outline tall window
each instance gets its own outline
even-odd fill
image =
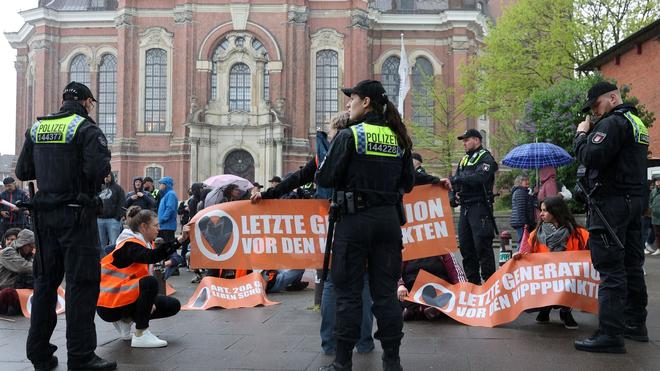
[[[243,63],[237,63],[231,67],[229,77],[229,112],[238,111],[243,111],[250,112],[251,100],[251,75],[249,67]]]
[[[431,62],[427,59],[423,57],[418,57],[412,70],[412,83],[413,97],[412,104],[413,114],[412,121],[421,127],[434,128],[433,116],[434,110],[434,100],[431,93],[433,86],[433,68]]]
[[[398,105],[398,99],[400,84],[400,79],[398,71],[400,63],[400,58],[396,56],[390,56],[384,61],[382,68],[382,83],[385,89],[390,101],[396,106]]]
[[[268,63],[266,62],[264,66],[264,70],[263,74],[264,80],[263,99],[267,101],[270,100],[269,91],[269,80]],[[270,60],[269,59],[267,51],[262,42],[255,38],[252,41],[252,47],[258,54],[263,55],[266,60]]]
[[[167,102],[167,53],[164,49],[154,48],[146,51],[145,82],[145,132],[164,132],[166,128]]]
[[[90,67],[86,56],[82,54],[77,54],[72,60],[69,69],[69,81],[75,81],[84,84],[90,88]]]
[[[146,167],[145,177],[151,177],[154,181],[155,184],[158,184],[158,182],[162,176],[162,167],[156,166]]]
[[[115,57],[111,54],[107,54],[102,57],[99,68],[98,91],[98,122],[99,126],[106,136],[109,143],[113,143],[116,132],[116,125],[117,81],[116,77],[117,73],[117,62]]]
[[[320,50],[316,55],[316,124],[321,125],[330,120],[331,116],[336,114],[338,110],[338,52],[331,50]]]
[[[227,39],[223,38],[216,47],[213,53],[212,59],[211,84],[210,82],[211,96],[211,100],[217,100],[217,62],[215,62],[216,58],[225,52],[229,48],[229,43]]]

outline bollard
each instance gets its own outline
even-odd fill
[[[499,266],[504,265],[512,256],[513,248],[512,250],[511,232],[505,230],[500,233],[500,243],[499,262]]]

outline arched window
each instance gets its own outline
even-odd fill
[[[159,48],[154,48],[146,51],[145,82],[145,132],[163,132],[166,130],[167,100],[167,52]]]
[[[116,130],[117,81],[117,60],[112,54],[105,54],[101,59],[99,69],[98,92],[98,122],[99,126],[106,136],[109,143],[113,143],[115,138]]]
[[[234,150],[227,155],[224,162],[224,174],[231,174],[239,176],[252,182],[254,181],[254,160],[251,154],[244,150]]]
[[[158,182],[162,176],[163,168],[160,166],[149,166],[151,167],[147,167],[145,173],[145,177],[151,177],[157,186]]]
[[[316,124],[321,125],[330,120],[331,116],[336,114],[338,110],[338,53],[333,50],[320,50],[316,55]]]
[[[266,62],[264,66],[264,85],[263,98],[266,102],[270,100],[269,91],[269,78],[268,63]],[[263,44],[258,39],[254,38],[252,41],[252,47],[259,55],[263,55],[268,62],[269,59],[267,51]]]
[[[251,102],[251,75],[249,67],[243,63],[237,63],[231,67],[229,75],[229,112],[238,111],[243,111],[250,112]]]
[[[382,68],[382,78],[381,76],[382,83],[385,89],[390,101],[396,106],[398,106],[398,99],[400,84],[400,79],[398,71],[400,63],[400,58],[396,56],[390,56],[384,61]]]
[[[72,60],[69,69],[69,81],[75,81],[84,84],[88,87],[90,87],[90,68],[87,57],[82,54],[77,54]]]
[[[412,91],[414,99],[412,101],[413,116],[412,119],[414,123],[421,127],[430,128],[434,128],[433,116],[435,103],[431,91],[433,88],[433,68],[431,62],[426,58],[422,57],[418,57],[412,70]]]
[[[227,39],[223,38],[218,44],[215,49],[212,56],[212,63],[211,80],[210,87],[211,93],[210,91],[211,100],[217,100],[217,62],[215,62],[216,58],[226,51],[229,47],[229,43]]]

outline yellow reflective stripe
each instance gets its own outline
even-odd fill
[[[84,117],[74,114],[73,115],[65,117],[53,119],[47,119],[36,122],[31,129],[31,137],[34,143],[55,143],[60,144],[71,143],[76,133],[79,126],[85,119]]]
[[[462,168],[466,166],[472,166],[478,163],[478,162],[483,156],[487,151],[486,150],[482,148],[479,152],[474,153],[471,157],[470,159],[470,155],[465,155],[461,161],[458,168]]]
[[[628,111],[624,113],[624,115],[632,126],[635,139],[636,142],[647,145],[649,144],[648,128],[644,124],[642,120],[637,116]]]
[[[356,145],[356,153],[385,157],[402,157],[402,150],[399,148],[397,136],[390,128],[366,123],[362,123],[351,127]]]

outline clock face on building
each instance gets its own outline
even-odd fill
[[[254,160],[250,153],[244,150],[235,150],[228,154],[225,160],[224,169],[224,174],[231,174],[239,176],[253,182],[254,180]]]

